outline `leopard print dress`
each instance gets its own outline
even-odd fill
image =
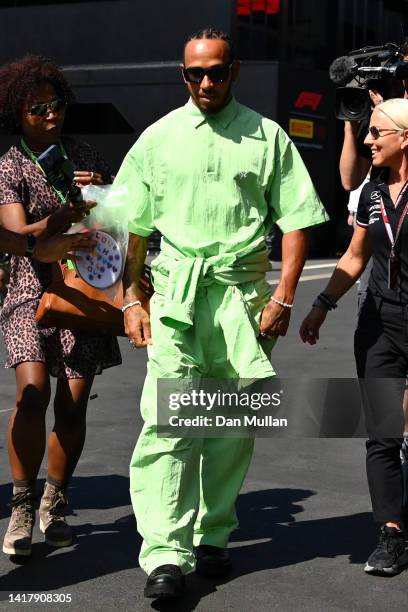
[[[51,264],[43,264],[25,257],[12,256],[11,260],[9,288],[0,317],[0,323],[7,351],[6,368],[16,367],[19,363],[31,361],[45,363],[50,374],[55,377],[68,379],[89,377],[102,372],[102,370],[121,363],[121,355],[116,338],[109,336],[90,336],[67,330],[58,330],[54,328],[42,329],[38,327],[34,317],[42,294],[51,281]],[[50,215],[63,205],[54,191],[45,181],[43,175],[19,144],[10,148],[7,153],[0,158],[0,206],[6,206],[12,203],[21,203],[24,207],[28,224],[33,224]],[[100,172],[106,184],[111,182],[109,170],[106,164],[90,146],[72,139],[64,138],[63,143],[68,156],[77,170]]]

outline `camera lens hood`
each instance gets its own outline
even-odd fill
[[[371,102],[367,88],[361,87],[340,87],[336,89],[336,116],[338,119],[352,121],[361,121],[370,117],[371,111]]]

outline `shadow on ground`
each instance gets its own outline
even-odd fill
[[[138,567],[137,559],[141,541],[136,531],[135,516],[131,513],[111,522],[104,523],[98,522],[94,524],[86,523],[73,527],[74,543],[72,547],[56,551],[42,542],[33,544],[33,553],[30,560],[21,565],[15,565],[7,575],[0,576],[0,591],[51,591],[90,580],[100,576],[112,574],[125,569]],[[74,477],[68,491],[70,501],[68,515],[81,517],[81,510],[87,509],[102,510],[109,510],[117,508],[128,508],[130,504],[129,479],[119,475],[88,477]],[[11,484],[0,486],[0,517],[8,516],[9,508],[5,505],[10,501]],[[43,481],[38,481],[37,492],[42,491]]]
[[[130,505],[129,483],[129,479],[120,475],[99,475],[101,476],[78,477],[73,477],[68,488],[68,496],[70,501],[68,515],[77,513],[73,510],[90,509],[103,510],[126,506]],[[4,485],[0,485],[0,519],[8,517],[10,513],[9,504],[12,492],[12,485],[9,483]],[[40,496],[44,487],[44,479],[39,479],[37,483],[37,495]]]
[[[274,489],[250,492],[240,495],[237,505],[240,527],[233,533],[231,553],[234,569],[231,575],[221,582],[227,583],[242,575],[293,565],[317,558],[333,558],[339,555],[348,556],[350,563],[362,563],[366,558],[375,539],[373,522],[369,513],[364,513],[303,521],[297,519],[304,510],[302,502],[315,495],[314,491],[303,489]],[[33,558],[26,564],[13,567],[7,575],[0,576],[0,592],[23,591],[54,591],[103,576],[138,567],[137,560],[140,539],[137,534],[133,514],[129,514],[112,522],[74,526],[75,541],[73,546],[57,553],[43,543],[33,544]],[[110,475],[95,477],[73,479],[70,497],[80,517],[80,509],[110,509],[129,505],[128,479],[122,476]],[[152,602],[152,608],[159,610],[176,610],[180,612],[188,612],[194,610],[202,599],[217,589],[218,582],[200,578],[194,573],[187,577],[188,590],[184,599],[175,604]],[[0,491],[0,502],[2,506],[8,499],[10,486],[1,486]],[[135,579],[135,589],[143,587],[145,576],[139,574]]]
[[[340,555],[348,557],[350,563],[359,564],[364,563],[375,542],[376,532],[371,513],[363,513],[304,521],[300,521],[294,518],[305,510],[300,503],[313,495],[314,491],[302,489],[273,489],[246,493],[238,496],[237,511],[241,526],[232,535],[231,540],[234,544],[230,551],[233,564],[233,571],[227,579],[217,581],[201,578],[194,573],[187,577],[188,590],[184,598],[175,604],[155,602],[151,605],[152,609],[179,612],[190,612],[196,609],[201,600],[217,590],[217,585],[226,584],[241,576],[266,570],[270,570],[301,563],[317,558],[334,558]]]

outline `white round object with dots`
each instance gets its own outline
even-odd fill
[[[121,277],[123,260],[120,248],[118,242],[109,234],[103,231],[95,230],[88,235],[98,242],[91,252],[77,251],[82,258],[74,263],[78,273],[81,278],[90,285],[99,289],[105,289],[110,287],[117,283]]]

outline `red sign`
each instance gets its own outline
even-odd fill
[[[280,0],[237,0],[237,15],[249,15],[253,12],[265,12],[268,14],[277,14],[280,10]]]
[[[319,106],[322,99],[323,95],[318,93],[307,91],[302,91],[299,95],[294,105],[296,108],[300,108],[309,107],[315,112]]]

